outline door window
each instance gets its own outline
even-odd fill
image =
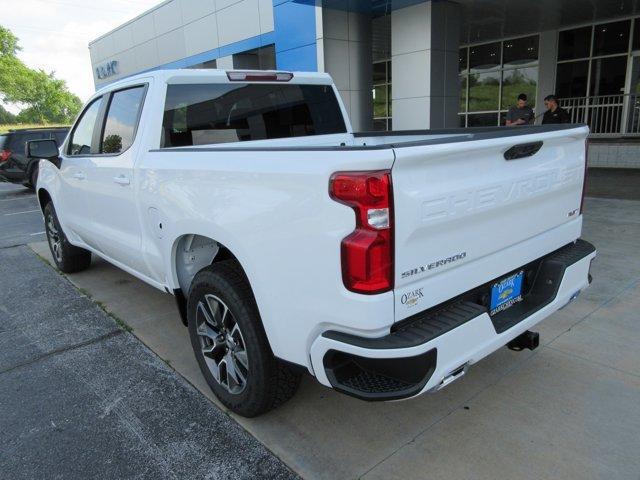
[[[98,143],[93,141],[94,137],[94,130],[102,102],[102,96],[92,102],[85,110],[75,127],[69,143],[69,155],[85,155],[93,153],[98,153]]]
[[[144,85],[114,92],[111,98],[106,118],[105,127],[102,135],[101,144],[101,153],[112,154],[117,154],[126,150],[132,145],[137,127],[139,112],[143,102],[145,89]]]

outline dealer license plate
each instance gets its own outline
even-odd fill
[[[522,300],[522,287],[524,272],[520,270],[520,272],[505,278],[494,284],[491,289],[490,315],[494,315],[509,308]]]

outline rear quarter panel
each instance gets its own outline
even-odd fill
[[[356,333],[381,334],[393,323],[393,292],[372,296],[354,294],[344,288],[341,275],[340,242],[354,229],[355,217],[353,210],[330,199],[328,191],[329,178],[334,171],[390,168],[393,161],[392,150],[263,150],[257,151],[204,149],[197,152],[181,152],[177,150],[151,151],[140,160],[136,174],[141,214],[144,219],[149,208],[156,208],[165,227],[162,239],[154,234],[150,221],[143,225],[143,243],[151,270],[173,288],[178,288],[174,256],[175,242],[185,234],[199,234],[213,239],[227,247],[240,261],[250,281],[272,349],[278,357],[309,366],[308,355],[311,343],[320,332],[333,327]]]

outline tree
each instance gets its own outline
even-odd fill
[[[0,124],[8,124],[15,123],[16,121],[16,116],[10,112],[5,109],[1,104],[0,107]]]
[[[4,27],[0,26],[0,56],[9,55],[15,56],[17,52],[20,48],[18,44],[18,38],[9,30]]]
[[[68,90],[65,81],[55,78],[54,72],[48,73],[40,69],[32,69],[25,65],[15,54],[20,50],[17,37],[9,30],[0,26],[0,100],[5,103],[12,103],[23,107],[22,111],[17,115],[17,121],[23,123],[70,123],[81,108],[82,104],[79,98]]]

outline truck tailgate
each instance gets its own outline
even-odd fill
[[[394,201],[395,249],[395,288],[396,322],[507,273],[537,258],[574,240],[580,235],[581,225],[580,211],[585,170],[585,140],[589,130],[585,126],[573,129],[473,140],[435,142],[394,147],[395,159],[392,171]],[[515,146],[531,145],[534,151],[541,141],[542,145],[535,154],[507,160],[504,153]]]

